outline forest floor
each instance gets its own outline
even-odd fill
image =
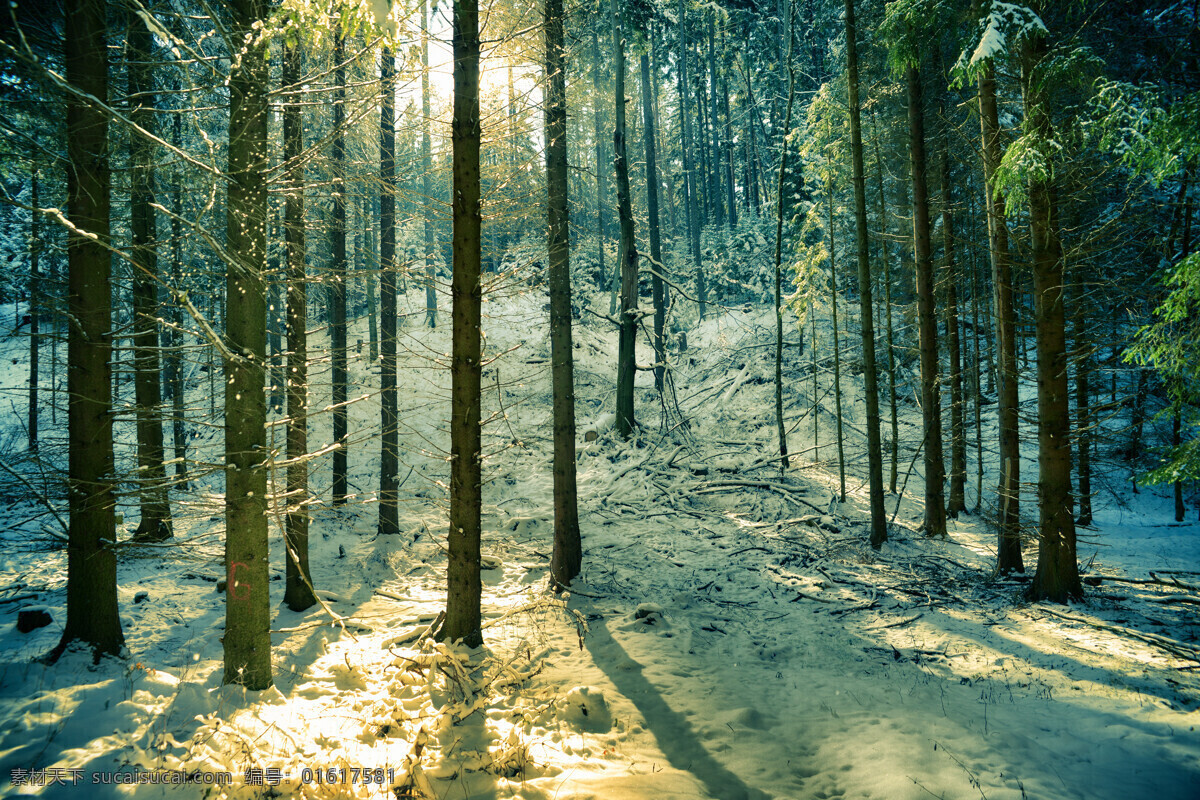
[[[919,411],[909,402],[901,411],[903,498],[887,495],[891,540],[877,553],[868,547],[861,397],[856,377],[844,379],[848,499],[838,503],[832,377],[821,374],[815,449],[809,345],[790,329],[785,399],[794,465],[781,477],[774,452],[772,313],[760,306],[720,310],[688,334],[690,349],[674,355],[674,396],[660,404],[649,372],[638,377],[639,440],[579,442],[578,470],[585,567],[571,594],[556,595],[546,589],[552,533],[549,353],[542,293],[492,294],[485,305],[488,364],[485,380],[484,648],[473,652],[432,643],[424,634],[444,604],[449,314],[434,331],[424,327],[419,289],[407,294],[400,405],[404,423],[402,536],[377,536],[378,368],[356,358],[350,444],[353,502],[339,509],[328,505],[328,464],[314,470],[313,566],[322,604],[300,614],[282,607],[282,548],[272,522],[274,688],[258,693],[222,686],[222,499],[211,471],[174,496],[176,540],[159,546],[119,546],[119,593],[129,658],[99,663],[73,652],[51,668],[33,660],[58,642],[65,611],[65,553],[55,524],[27,487],[8,482],[0,545],[0,785],[3,793],[64,797],[372,797],[573,799],[948,798],[1195,798],[1200,775],[1200,524],[1172,522],[1169,499],[1150,490],[1132,496],[1116,465],[1101,464],[1095,525],[1081,531],[1080,556],[1089,584],[1085,601],[1066,607],[1025,603],[1020,580],[996,580],[989,507],[995,473],[989,457],[981,512],[952,520],[946,541],[920,535],[920,463],[904,476],[919,436]],[[615,383],[615,331],[589,313],[576,329],[577,418],[603,430]],[[39,475],[20,457],[26,339],[12,335],[0,343],[1,380],[16,409],[0,435],[9,466],[38,486]],[[219,465],[221,430],[195,424],[192,458]],[[167,769],[190,775],[187,785],[108,785],[115,773],[147,780]],[[43,606],[55,621],[27,635],[15,630],[18,609]],[[207,376],[194,371],[189,403],[197,416],[208,409]],[[328,361],[313,368],[314,409],[328,402]],[[329,443],[328,413],[312,419],[311,449]],[[202,783],[223,771],[233,777],[223,788]],[[117,440],[132,443],[132,423],[123,419]],[[1032,572],[1037,550],[1030,541],[1024,555]]]

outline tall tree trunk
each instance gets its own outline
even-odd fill
[[[479,91],[479,41],[477,0],[455,0],[453,34],[454,80],[454,109],[452,127],[453,193],[452,352],[450,525],[449,536],[447,611],[440,638],[451,641],[462,640],[469,648],[482,645],[480,554],[481,522],[481,361],[481,262],[480,153],[481,131]]]
[[[746,166],[748,174],[746,190],[749,196],[749,206],[754,217],[758,217],[760,213],[761,201],[759,190],[757,168],[758,164],[755,120],[757,113],[754,109],[754,101],[751,93],[750,70],[748,66],[745,76],[747,87],[749,103],[749,114],[746,126],[747,142]]]
[[[102,110],[71,94],[67,95],[68,217],[73,227],[68,232],[68,396],[68,522],[66,622],[59,645],[48,655],[53,661],[75,640],[89,645],[95,656],[120,653],[125,645],[118,611],[116,574],[111,375],[111,265],[107,246],[110,218],[107,115]],[[67,80],[81,91],[106,103],[108,97],[105,4],[102,0],[66,0],[65,63]]]
[[[735,188],[734,143],[729,101],[728,72],[728,61],[726,56],[724,67],[721,73],[721,110],[724,122],[724,135],[725,139],[724,158],[724,182],[726,197],[726,204],[728,211],[728,225],[732,229],[738,226],[737,204]],[[728,46],[723,32],[722,35],[722,53],[728,53]]]
[[[652,298],[654,313],[654,340],[655,362],[654,371],[656,392],[663,396],[666,358],[665,333],[665,319],[666,309],[662,274],[666,270],[662,260],[659,203],[659,179],[658,175],[655,133],[655,106],[652,87],[649,54],[643,54],[640,59],[643,108],[643,131],[646,166],[648,224],[650,248]]]
[[[41,245],[38,221],[40,203],[39,188],[39,170],[36,162],[31,170],[31,204],[33,208],[30,219],[29,240],[29,259],[30,263],[29,292],[30,343],[29,358],[29,387],[27,417],[28,452],[35,454],[38,450],[38,439],[39,367],[41,284],[40,261]]]
[[[974,403],[974,416],[976,459],[976,498],[972,513],[978,513],[982,505],[984,472],[984,460],[982,434],[982,368],[980,338],[980,309],[979,266],[978,251],[972,253],[971,269],[972,330],[973,366],[972,372]],[[972,227],[978,229],[974,203],[971,202],[971,216],[974,223]]]
[[[227,243],[233,262],[227,265],[225,332],[231,356],[225,359],[226,562],[227,576],[223,681],[258,690],[271,686],[269,577],[268,560],[265,364],[265,290],[267,199],[265,172],[268,165],[267,136],[267,82],[269,73],[267,44],[254,34],[266,19],[268,9],[264,0],[232,0],[230,7],[232,41],[245,43],[235,59],[229,80],[230,99],[227,201]]]
[[[846,491],[841,378],[840,341],[838,304],[838,290],[836,269],[836,241],[834,225],[834,204],[833,199],[834,187],[831,175],[827,180],[829,251],[832,327],[833,331],[834,385],[838,462],[839,470],[839,502],[846,502]]]
[[[789,460],[783,402],[783,376],[782,372],[783,352],[782,271],[782,244],[784,215],[783,186],[787,171],[787,138],[790,132],[795,92],[795,74],[792,62],[794,31],[789,28],[786,67],[789,73],[788,96],[781,149],[776,199],[776,231],[774,257],[775,377],[774,391],[777,433],[778,437],[781,473],[789,467]],[[814,368],[813,414],[816,419],[816,372]]]
[[[719,126],[718,76],[715,53],[715,33],[714,12],[710,11],[707,23],[708,43],[708,78],[709,94],[708,117],[711,128],[710,187],[710,195],[714,211],[714,223],[720,227],[726,224],[727,218],[723,196],[722,162]]]
[[[162,426],[158,323],[159,319],[156,212],[153,207],[155,188],[153,143],[145,136],[133,130],[130,137],[130,160],[131,174],[130,219],[133,271],[133,366],[134,370],[140,521],[132,539],[141,542],[160,542],[172,537],[172,527],[167,488]],[[135,16],[128,28],[128,54],[127,77],[131,105],[130,116],[132,122],[153,135],[156,131],[156,101],[151,65],[153,37],[145,23]]]
[[[1073,337],[1075,353],[1075,372],[1076,440],[1078,444],[1078,492],[1079,510],[1076,523],[1084,526],[1090,525],[1093,519],[1091,500],[1091,445],[1090,378],[1091,346],[1085,321],[1082,291],[1076,300],[1077,306],[1072,317]]]
[[[1047,177],[1034,177],[1029,180],[1029,207],[1035,304],[1038,388],[1039,498],[1039,542],[1038,567],[1029,590],[1030,599],[1062,602],[1083,596],[1076,558],[1076,540],[1071,491],[1071,424],[1069,403],[1062,253],[1054,188]],[[1044,39],[1038,38],[1026,43],[1022,55],[1022,79],[1026,120],[1047,142],[1050,138],[1049,100],[1033,73],[1048,51]]]
[[[626,147],[625,80],[626,65],[623,24],[617,13],[617,0],[611,0],[609,9],[614,48],[615,92],[614,158],[620,231],[618,258],[621,279],[616,407],[615,429],[620,436],[628,439],[636,425],[634,402],[634,387],[637,370],[635,356],[636,329],[638,310],[638,253],[636,248]]]
[[[269,408],[272,413],[279,414],[284,413],[285,394],[284,385],[285,379],[283,361],[284,357],[283,336],[286,325],[284,306],[284,290],[278,255],[271,255],[268,267],[268,346],[270,370],[268,382],[269,400]],[[272,227],[272,240],[277,241],[282,231],[278,214],[274,214],[274,223]],[[272,253],[279,252],[273,247],[269,247]]]
[[[372,205],[369,195],[365,194],[360,197],[359,207],[364,242],[359,251],[359,270],[364,275],[367,309],[368,313],[369,361],[372,369],[379,359],[378,310],[376,295],[376,264],[372,263],[374,253],[378,252],[375,248],[374,233],[372,227]]]
[[[281,82],[285,92],[282,118],[286,192],[284,215],[287,356],[286,401],[287,413],[286,436],[287,471],[286,476],[287,502],[285,520],[285,603],[292,611],[302,611],[316,603],[309,565],[309,501],[307,447],[308,374],[307,367],[307,297],[303,138],[301,60],[299,45],[285,43],[282,56]]]
[[[702,265],[700,226],[700,203],[697,171],[694,161],[695,154],[691,126],[692,122],[689,99],[690,89],[688,74],[688,57],[686,8],[684,0],[679,0],[679,29],[681,40],[679,54],[679,90],[681,106],[681,127],[683,139],[683,155],[687,189],[687,214],[695,278],[695,285],[699,319],[704,319],[706,312],[706,283]]]
[[[187,453],[187,437],[185,411],[184,357],[181,351],[184,342],[182,333],[183,311],[178,303],[171,303],[173,327],[171,331],[171,343],[173,350],[169,360],[173,426],[173,456],[175,463],[175,478],[181,489],[187,490],[188,469],[186,461]],[[182,273],[184,237],[182,217],[183,213],[182,170],[177,166],[173,174],[171,227],[172,247],[172,284],[176,287],[183,287]],[[182,114],[176,112],[172,121],[172,144],[177,148],[182,147]]]
[[[887,539],[887,522],[883,499],[882,454],[873,314],[872,280],[869,256],[865,177],[861,125],[855,7],[854,0],[846,0],[845,15],[847,46],[848,97],[850,116],[852,164],[855,204],[857,257],[866,416],[871,525],[870,544],[878,550]]]
[[[941,183],[944,256],[945,313],[951,402],[951,450],[950,491],[947,513],[952,518],[965,511],[966,445],[963,406],[962,361],[957,289],[958,269],[952,210],[952,199],[948,142],[943,142],[941,165]]]
[[[345,120],[345,101],[346,87],[344,34],[339,30],[335,33],[333,55],[334,65],[333,120],[331,164],[333,190],[331,289],[331,318],[330,325],[332,373],[333,439],[335,447],[332,458],[332,499],[334,505],[345,504],[347,494],[348,400],[347,349],[347,239]]]
[[[1186,191],[1189,181],[1185,179],[1184,183],[1186,200],[1184,206],[1184,227],[1181,251],[1181,259],[1186,259],[1191,255],[1192,217],[1192,195]],[[1175,518],[1177,522],[1184,522],[1185,508],[1183,494],[1183,482],[1177,479],[1173,484],[1175,512]],[[1181,428],[1182,424],[1180,400],[1176,399],[1172,422],[1172,446],[1177,449],[1181,444]],[[1192,166],[1189,162],[1186,174],[1189,178]],[[1090,498],[1088,508],[1090,517]],[[1176,397],[1179,392],[1173,393]]]
[[[379,200],[380,238],[379,242],[381,311],[381,415],[382,437],[378,530],[381,535],[399,534],[398,496],[399,466],[397,359],[397,331],[396,195],[397,187],[395,90],[395,57],[389,46],[382,46],[380,57],[380,78],[382,93],[380,124],[380,191]],[[428,120],[423,123],[423,139],[427,136]]]
[[[945,537],[946,533],[943,450],[939,374],[936,305],[930,242],[929,202],[927,184],[922,82],[919,66],[915,63],[908,66],[906,74],[910,136],[914,246],[920,351],[921,392],[925,449],[925,532],[927,536]]]
[[[884,268],[883,277],[885,296],[887,349],[888,353],[889,401],[891,430],[889,492],[895,494],[897,490],[898,468],[898,424],[896,382],[896,367],[893,320],[892,286],[889,249],[888,242],[889,229],[883,177],[884,167],[879,141],[878,132],[876,127],[875,148],[878,188],[881,253]]]
[[[560,587],[568,586],[581,569],[582,554],[577,505],[573,363],[569,242],[567,123],[563,0],[545,0],[545,48],[547,87],[545,113],[546,166],[548,197],[548,238],[551,326],[554,452],[553,456],[555,531],[551,566],[552,580]],[[643,55],[643,79],[649,69]],[[652,155],[648,160],[653,169]]]
[[[425,253],[424,257],[425,271],[426,325],[430,328],[437,328],[437,310],[435,256],[435,247],[433,223],[433,206],[432,163],[430,129],[433,123],[431,112],[429,78],[430,69],[428,43],[429,38],[428,29],[426,0],[420,0],[422,37],[421,42],[422,74],[422,162],[423,166],[422,183]]]
[[[601,290],[609,287],[608,273],[605,264],[605,245],[607,230],[605,215],[607,211],[607,192],[606,169],[607,162],[604,151],[604,127],[601,101],[604,95],[602,75],[601,71],[604,64],[599,45],[599,15],[591,30],[592,82],[592,94],[595,148],[596,184],[595,182],[597,252],[599,284]]]
[[[1016,321],[1012,271],[1008,249],[1008,235],[1004,197],[993,186],[993,177],[1002,154],[995,81],[991,64],[985,64],[978,78],[984,176],[994,297],[995,337],[999,352],[999,386],[998,401],[1000,468],[997,558],[997,569],[1001,574],[1024,571],[1020,537],[1020,492],[1019,411],[1016,330]]]

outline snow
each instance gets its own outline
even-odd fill
[[[1147,489],[1134,496],[1120,475],[1096,497],[1096,525],[1081,532],[1080,561],[1098,583],[1073,607],[1030,606],[1021,599],[1022,582],[993,578],[993,537],[986,523],[994,474],[987,475],[981,513],[952,520],[947,541],[927,540],[914,530],[922,515],[919,466],[910,478],[883,551],[870,550],[867,535],[859,378],[844,375],[849,499],[839,504],[828,374],[821,377],[820,450],[814,450],[808,349],[789,348],[785,401],[795,466],[781,477],[774,454],[772,315],[770,308],[720,309],[688,333],[691,350],[674,354],[675,396],[660,406],[648,371],[637,376],[640,441],[624,444],[600,424],[596,441],[583,442],[583,420],[602,420],[613,404],[616,330],[591,314],[577,324],[576,373],[583,572],[568,594],[547,590],[553,524],[547,314],[540,289],[485,301],[489,373],[484,379],[485,461],[483,649],[434,644],[427,635],[444,603],[449,327],[424,328],[422,289],[400,298],[411,316],[404,330],[401,535],[376,536],[378,373],[359,356],[350,369],[367,397],[349,405],[351,483],[360,504],[337,509],[318,501],[311,530],[313,574],[323,604],[298,614],[282,606],[283,579],[272,582],[274,688],[260,693],[222,685],[222,498],[212,473],[172,497],[177,539],[164,545],[119,547],[119,592],[129,659],[100,662],[72,652],[51,668],[32,660],[58,642],[65,611],[65,550],[41,529],[51,521],[25,492],[11,492],[0,547],[0,776],[6,793],[47,797],[414,797],[584,800],[818,798],[1193,798],[1200,781],[1200,648],[1194,600],[1200,580],[1200,524],[1172,522],[1169,498]],[[16,335],[0,339],[0,383],[22,413],[26,341]],[[113,785],[112,772],[209,777],[228,771],[229,785]],[[323,333],[313,336],[313,409],[329,400]],[[219,464],[220,432],[196,425],[190,457]],[[27,635],[14,630],[22,604],[45,606],[55,622]],[[901,470],[920,439],[917,407],[903,405]],[[0,428],[0,444],[18,469],[23,434],[14,417]],[[13,770],[48,770],[66,785],[12,785]],[[309,437],[312,451],[330,444],[330,414],[316,414]],[[207,377],[196,374],[188,407],[207,409]],[[313,462],[312,489],[328,498],[329,464]],[[272,518],[272,563],[281,574],[282,546]],[[136,506],[122,497],[126,533],[135,526]],[[1036,475],[1033,448],[1024,446],[1026,481]],[[132,420],[121,416],[118,441],[132,442]],[[819,310],[821,342],[829,339],[828,312]],[[641,341],[638,363],[653,361]]]

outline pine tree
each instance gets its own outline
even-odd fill
[[[285,97],[282,117],[286,191],[284,225],[286,272],[286,324],[288,357],[286,387],[287,422],[286,449],[288,464],[286,477],[287,505],[285,516],[285,603],[292,611],[302,611],[316,603],[309,565],[309,503],[307,447],[308,386],[306,250],[302,109],[301,50],[298,43],[284,42],[281,79]]]
[[[550,325],[553,395],[554,548],[551,560],[552,581],[560,587],[568,586],[580,572],[582,556],[577,507],[576,477],[574,392],[569,245],[566,62],[564,44],[562,0],[545,0],[545,72],[547,79],[545,124],[550,305]]]
[[[96,658],[104,654],[120,654],[125,644],[118,613],[115,544],[115,513],[111,378],[111,262],[107,247],[110,228],[110,170],[108,160],[108,118],[101,109],[72,93],[67,97],[68,218],[72,226],[68,233],[68,312],[73,323],[68,327],[68,435],[70,443],[68,474],[67,618],[60,642],[48,657],[55,660],[76,640],[90,647]],[[108,94],[105,0],[66,0],[65,56],[66,80],[79,91],[106,103]]]
[[[439,638],[476,647],[482,644],[480,555],[482,486],[481,481],[481,258],[480,155],[481,127],[479,93],[479,59],[478,0],[455,0],[453,25],[454,109],[452,126],[453,208],[452,347],[450,514],[447,607]]]
[[[227,264],[225,329],[228,351],[225,361],[225,416],[226,628],[224,636],[224,683],[236,683],[257,691],[271,686],[269,579],[268,563],[265,364],[266,328],[265,288],[267,201],[265,174],[267,163],[267,45],[254,31],[266,20],[266,0],[230,0],[231,40],[240,43],[229,78],[230,106],[228,137],[227,244],[231,262]]]
[[[133,354],[141,518],[132,539],[143,542],[161,542],[173,536],[165,473],[158,338],[159,314],[158,290],[159,286],[156,212],[154,208],[156,187],[153,143],[147,136],[157,136],[155,97],[150,61],[153,56],[153,37],[147,25],[137,15],[131,15],[127,41],[128,64],[127,69],[129,97],[133,107],[129,115],[132,123],[142,130],[132,130],[130,142],[131,186],[130,210],[132,239],[134,324]]]

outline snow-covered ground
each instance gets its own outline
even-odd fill
[[[436,331],[421,327],[421,293],[408,293],[401,403],[404,430],[402,536],[376,536],[378,377],[362,356],[353,366],[363,399],[352,405],[351,483],[357,501],[339,510],[328,506],[328,465],[314,472],[313,573],[324,603],[299,615],[282,607],[282,579],[273,585],[275,689],[256,693],[221,685],[221,501],[210,476],[175,498],[176,540],[165,545],[120,547],[120,600],[130,658],[96,665],[75,653],[49,668],[32,660],[58,642],[65,609],[65,555],[27,491],[10,491],[0,556],[0,785],[6,793],[70,797],[230,796],[643,799],[700,798],[1195,798],[1200,784],[1200,628],[1200,524],[1174,524],[1168,499],[1152,491],[1098,496],[1096,529],[1081,532],[1080,557],[1090,578],[1108,577],[1070,608],[1026,605],[1018,582],[994,580],[986,513],[954,520],[949,541],[920,537],[920,465],[913,471],[883,552],[867,547],[861,405],[854,379],[846,379],[848,502],[838,503],[832,413],[819,417],[820,451],[814,450],[807,348],[789,364],[786,396],[793,466],[783,478],[774,459],[770,310],[725,309],[688,333],[690,350],[676,354],[673,395],[660,404],[648,373],[639,374],[638,412],[644,428],[638,442],[580,441],[579,486],[585,569],[573,592],[558,597],[546,589],[551,540],[550,405],[545,300],[539,291],[513,292],[485,304],[489,364],[485,382],[486,436],[484,649],[468,653],[422,636],[444,604],[448,315]],[[615,379],[615,332],[593,315],[575,328],[579,427],[610,410]],[[15,335],[0,343],[0,381],[21,412],[25,340]],[[170,774],[190,775],[188,785],[106,785],[115,773]],[[19,607],[44,605],[55,622],[28,635],[14,629]],[[196,426],[194,458],[219,461],[220,431]],[[913,406],[903,407],[901,476],[919,439]],[[313,368],[315,408],[327,402],[327,362]],[[19,453],[23,436],[15,415],[4,431],[6,454]],[[313,418],[311,448],[329,443],[328,414]],[[189,406],[206,411],[206,378],[197,375]],[[42,788],[15,769],[62,781]],[[273,529],[273,561],[283,573],[278,531]],[[224,771],[233,778],[225,787],[203,784]]]

